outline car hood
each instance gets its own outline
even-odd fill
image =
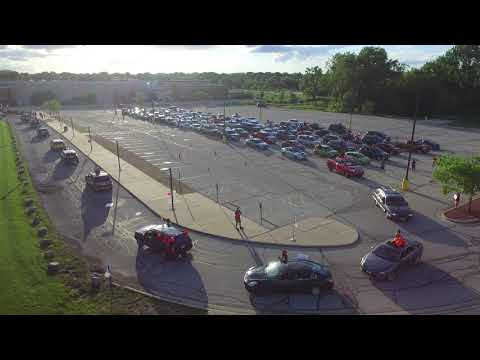
[[[267,267],[264,265],[262,266],[250,268],[246,273],[245,276],[245,280],[249,281],[250,280],[263,280],[267,278],[266,275],[265,268]]]
[[[375,273],[388,271],[396,264],[392,262],[379,257],[372,253],[369,253],[362,258],[361,265],[362,267],[365,271]]]

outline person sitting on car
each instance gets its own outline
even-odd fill
[[[397,247],[402,247],[406,245],[406,241],[405,240],[401,234],[400,230],[398,230],[395,236],[393,241],[393,245]]]
[[[281,256],[280,258],[279,256],[279,258],[281,262],[286,264],[287,262],[288,264],[288,254],[286,250],[283,250]]]

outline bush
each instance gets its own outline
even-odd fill
[[[375,103],[371,101],[367,100],[361,107],[361,112],[364,113],[370,114],[374,113],[375,109]]]

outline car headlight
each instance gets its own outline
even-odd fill
[[[250,287],[253,287],[257,285],[259,283],[255,281],[251,281],[253,282],[249,282],[246,284]]]
[[[390,213],[391,216],[396,216],[399,214],[395,213]]]

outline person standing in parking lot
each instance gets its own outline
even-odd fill
[[[414,159],[412,159],[411,166],[412,172],[415,172],[416,168],[416,160]]]
[[[241,223],[241,214],[242,214],[239,207],[238,206],[235,212],[235,216],[236,228],[238,231],[238,227],[240,224],[240,229],[243,230],[243,227]]]

